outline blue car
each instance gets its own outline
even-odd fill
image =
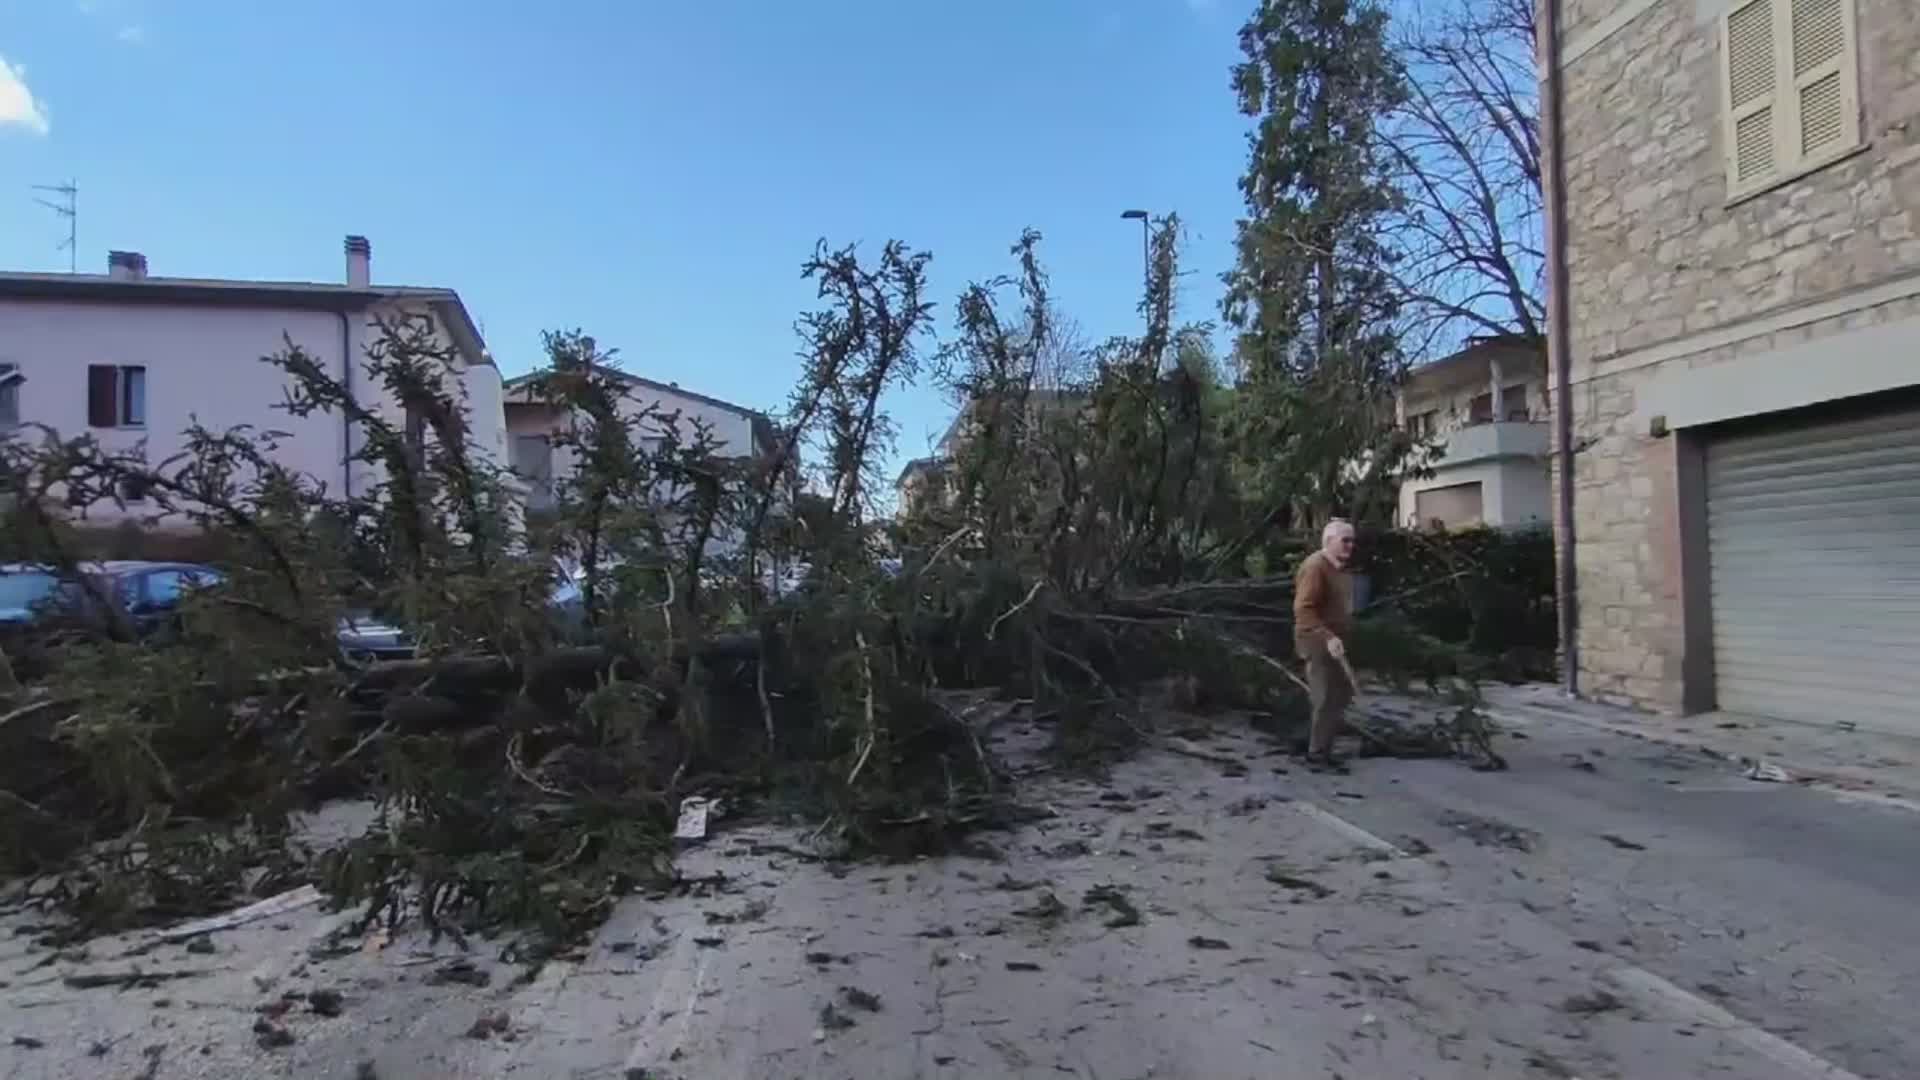
[[[0,629],[19,633],[77,625],[100,625],[109,615],[99,607],[103,597],[122,613],[136,635],[145,639],[175,626],[182,597],[191,590],[221,586],[227,579],[217,568],[195,563],[127,560],[80,564],[80,577],[64,574],[58,568],[32,564],[0,565]],[[366,612],[353,611],[339,619],[335,634],[342,653],[355,662],[412,658],[416,646],[410,635]]]

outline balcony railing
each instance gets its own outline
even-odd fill
[[[1443,441],[1443,455],[1434,464],[1440,468],[1502,458],[1545,458],[1549,452],[1550,424],[1527,420],[1471,423],[1448,434]]]

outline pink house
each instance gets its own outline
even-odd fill
[[[362,369],[365,348],[377,337],[376,317],[424,313],[460,358],[458,374],[469,406],[476,449],[505,464],[508,451],[501,378],[467,309],[453,289],[372,285],[369,242],[363,237],[346,237],[344,277],[339,284],[151,277],[143,254],[111,252],[107,274],[0,273],[0,427],[41,423],[68,437],[87,432],[114,450],[143,447],[148,461],[159,461],[181,450],[183,430],[195,422],[216,430],[244,424],[284,432],[282,459],[336,493],[362,491],[370,479],[366,467],[347,465],[359,435],[338,415],[291,416],[274,406],[283,399],[286,376],[259,358],[280,351],[289,338],[352,386],[375,396]],[[377,396],[373,408],[396,425],[405,423],[396,404]],[[85,512],[90,520],[113,520],[124,516],[113,506],[96,505]]]

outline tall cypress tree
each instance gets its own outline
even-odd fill
[[[1239,33],[1244,60],[1232,69],[1240,111],[1254,119],[1247,166],[1240,183],[1247,211],[1238,228],[1236,266],[1226,274],[1225,317],[1240,331],[1234,348],[1242,393],[1236,394],[1242,479],[1252,497],[1273,509],[1275,519],[1310,528],[1333,514],[1391,519],[1392,490],[1408,446],[1392,425],[1392,393],[1405,370],[1394,332],[1398,306],[1389,271],[1393,254],[1379,232],[1396,202],[1387,169],[1376,151],[1376,126],[1404,100],[1405,89],[1386,43],[1387,14],[1370,0],[1263,0]]]

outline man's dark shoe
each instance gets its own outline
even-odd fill
[[[1345,774],[1349,772],[1344,760],[1329,752],[1309,753],[1306,758],[1307,767],[1312,771]]]

